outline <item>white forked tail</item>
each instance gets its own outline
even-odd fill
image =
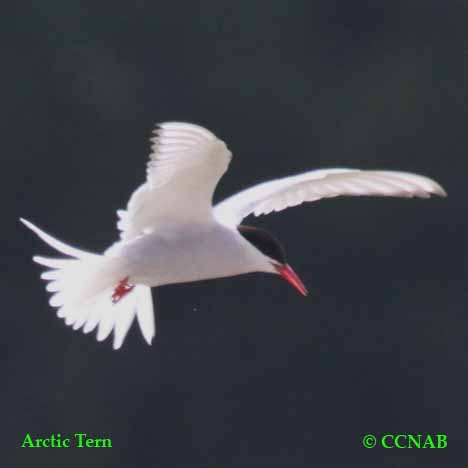
[[[44,232],[27,220],[19,219],[48,245],[71,258],[49,258],[37,256],[32,258],[35,262],[50,269],[41,274],[41,278],[49,282],[45,288],[53,294],[49,302],[51,306],[58,308],[57,315],[65,320],[66,325],[72,326],[76,330],[82,328],[83,333],[89,333],[97,327],[97,340],[102,341],[108,337],[114,329],[114,337],[113,348],[117,350],[121,347],[136,314],[141,331],[146,341],[150,345],[155,334],[155,327],[151,291],[149,287],[142,285],[137,285],[118,302],[112,303],[112,297],[113,291],[122,279],[122,273],[119,269],[119,259],[86,252],[67,245]]]

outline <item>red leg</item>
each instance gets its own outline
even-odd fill
[[[128,281],[129,277],[125,277],[125,278],[121,280],[114,290],[114,291],[111,298],[112,298],[112,303],[116,304],[117,303],[125,296],[133,290],[134,286],[134,285],[129,284]]]

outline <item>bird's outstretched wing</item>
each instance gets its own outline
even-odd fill
[[[322,169],[259,184],[236,194],[218,204],[214,209],[215,216],[221,222],[230,226],[238,226],[243,219],[252,213],[257,216],[281,210],[307,202],[344,195],[349,196],[373,196],[429,198],[433,194],[446,197],[444,189],[433,180],[423,176],[410,173],[391,171],[370,171],[339,168],[341,169]]]
[[[212,198],[215,187],[229,165],[231,154],[224,143],[212,133],[202,127],[192,124],[173,122],[159,124],[156,128],[152,140],[152,151],[147,168],[147,180],[132,195],[125,210],[118,210],[119,221],[118,225],[122,239],[128,240],[151,230],[161,222],[190,222],[194,220],[202,221],[212,215]]]

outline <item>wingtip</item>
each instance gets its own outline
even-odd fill
[[[447,191],[441,186],[439,184],[434,193],[438,196],[442,198],[446,198],[448,195]]]
[[[206,128],[200,125],[193,123],[189,122],[173,121],[165,121],[156,123],[153,130],[153,135],[158,135],[159,132],[167,130],[170,131],[174,130],[175,131],[192,132],[201,137],[211,139],[216,138],[215,134]]]
[[[445,189],[435,180],[426,176],[420,176],[427,182],[427,186],[426,190],[430,195],[434,195],[438,196],[442,198],[446,198],[448,195]]]

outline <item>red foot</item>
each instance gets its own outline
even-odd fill
[[[112,299],[112,303],[116,304],[117,303],[125,296],[133,290],[134,286],[134,285],[129,284],[128,281],[129,277],[126,277],[122,280],[121,280],[115,289],[111,297]]]

